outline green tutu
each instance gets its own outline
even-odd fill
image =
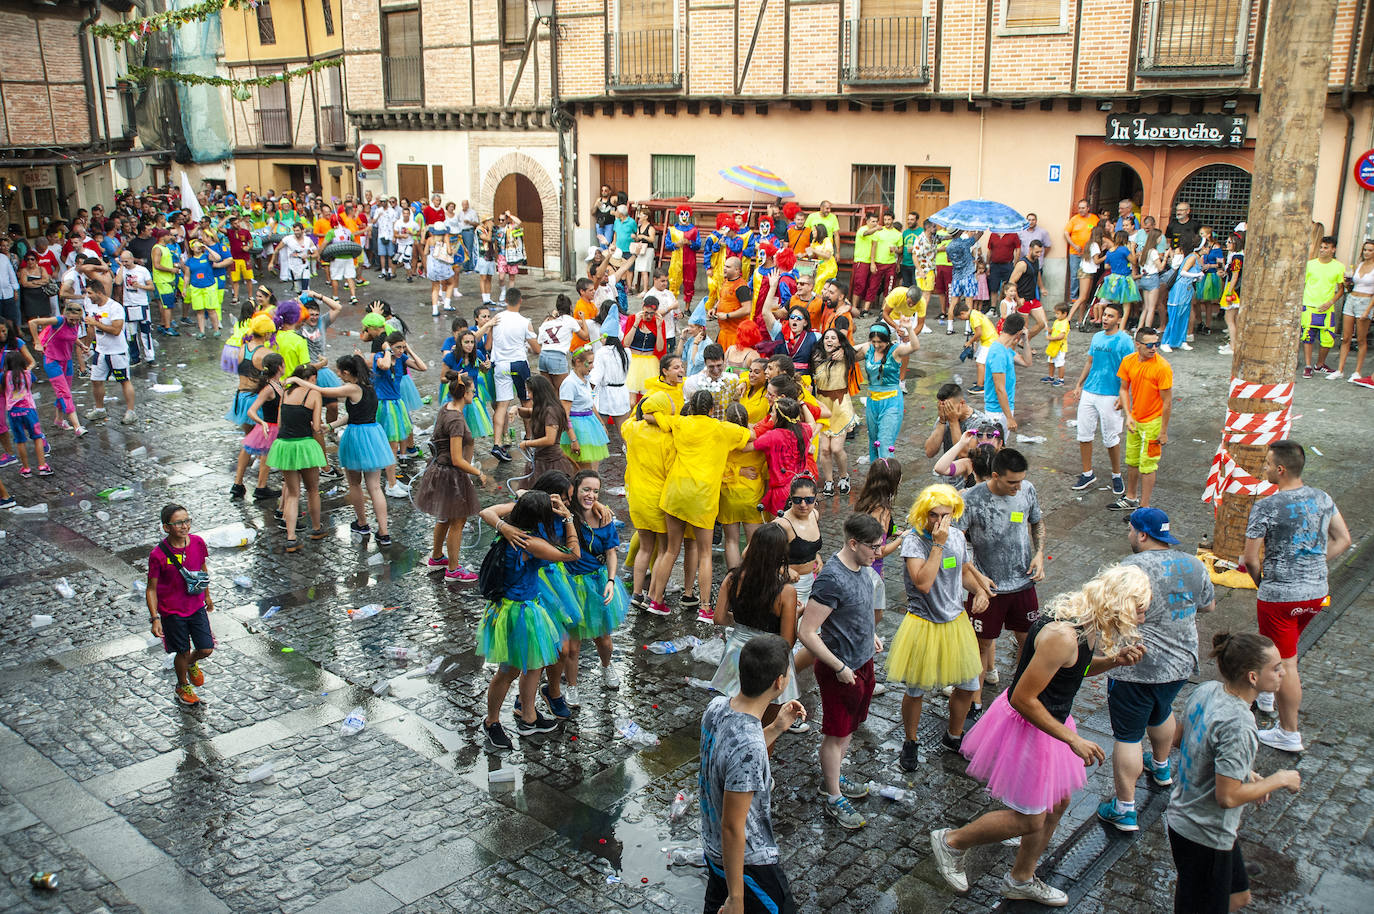
[[[547,611],[537,600],[518,601],[504,599],[487,604],[480,622],[478,634],[478,654],[489,661],[525,672],[545,668],[557,662],[566,636]]]
[[[611,603],[606,603],[603,598],[605,586],[608,578],[606,567],[589,573],[570,576],[572,585],[580,603],[582,620],[573,633],[577,639],[592,639],[613,633],[624,621],[628,613],[629,600],[623,584],[618,580],[614,581]]]
[[[317,440],[312,437],[287,439],[277,438],[272,444],[267,454],[267,463],[270,468],[282,471],[296,471],[312,468],[322,468],[326,466],[325,454]]]
[[[538,572],[539,599],[547,609],[553,620],[567,633],[573,632],[582,622],[581,604],[571,578],[562,562],[553,562],[542,565]]]

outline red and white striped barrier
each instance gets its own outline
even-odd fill
[[[1294,420],[1301,417],[1290,415],[1295,386],[1293,382],[1266,385],[1247,382],[1234,377],[1231,381],[1229,396],[1233,399],[1261,399],[1280,404],[1282,408],[1273,412],[1245,413],[1228,409],[1221,443],[1213,459],[1202,499],[1219,510],[1224,494],[1237,494],[1262,497],[1275,493],[1276,486],[1256,477],[1237,464],[1228,452],[1228,445],[1265,445],[1288,438]]]

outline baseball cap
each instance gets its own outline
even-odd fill
[[[366,327],[386,327],[384,318],[380,314],[372,313],[365,314],[361,321],[361,326]]]
[[[1151,507],[1142,507],[1131,512],[1125,520],[1136,530],[1155,540],[1168,544],[1178,544],[1180,541],[1170,533],[1169,519],[1166,513],[1159,509]]]

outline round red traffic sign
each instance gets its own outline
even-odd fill
[[[381,167],[383,159],[382,149],[376,143],[365,143],[359,147],[357,154],[358,164],[364,170],[374,170]]]
[[[1354,166],[1354,176],[1357,183],[1367,191],[1374,191],[1374,149],[1365,152],[1358,158]]]

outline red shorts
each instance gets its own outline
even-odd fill
[[[949,287],[952,281],[952,265],[945,264],[943,265],[937,265],[935,269],[935,280],[933,294],[943,296],[947,296],[949,291]]]
[[[1033,585],[1022,590],[1010,593],[993,595],[986,610],[977,616],[972,613],[972,595],[967,596],[965,606],[977,637],[983,640],[995,640],[1003,630],[1026,633],[1039,615],[1039,604],[1036,589]]]
[[[1028,314],[1042,307],[1041,302],[1037,299],[1023,299],[1017,310],[1022,314]]]
[[[838,737],[851,736],[867,718],[875,683],[874,663],[871,658],[861,667],[854,670],[855,682],[851,685],[842,684],[837,680],[835,671],[823,664],[816,663],[814,670],[821,697],[822,711],[821,734]]]
[[[1299,638],[1309,623],[1329,602],[1329,596],[1304,601],[1276,602],[1257,600],[1257,612],[1259,633],[1271,639],[1277,647],[1282,659],[1289,659],[1296,655]]]

